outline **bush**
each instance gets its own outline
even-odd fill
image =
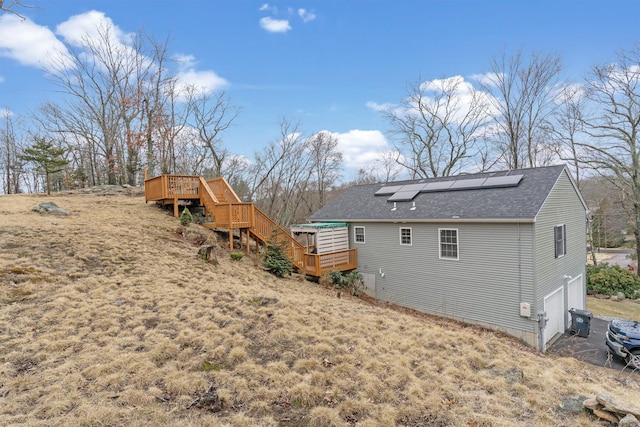
[[[240,252],[231,252],[229,255],[232,260],[238,261],[242,259],[244,255],[244,253]]]
[[[587,275],[586,286],[588,292],[607,295],[615,295],[620,291],[628,298],[634,298],[634,291],[640,289],[640,279],[635,272],[624,269],[617,265],[612,266],[606,263],[602,263],[596,266],[590,265],[587,266],[586,277]]]
[[[359,296],[363,289],[364,285],[362,275],[355,270],[350,272],[345,275],[335,270],[331,270],[324,275],[319,279],[319,283],[324,286],[333,286],[340,290],[348,290],[353,296]]]
[[[183,226],[187,226],[189,224],[193,222],[193,217],[188,208],[185,207],[180,216],[180,221]]]
[[[294,265],[289,259],[286,253],[285,247],[285,243],[279,242],[275,239],[271,239],[267,244],[265,253],[262,260],[263,267],[278,277],[283,277],[292,273],[294,269]]]

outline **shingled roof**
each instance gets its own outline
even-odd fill
[[[396,222],[400,221],[415,222],[445,221],[479,221],[490,220],[503,222],[512,221],[533,221],[550,192],[565,169],[564,165],[463,175],[452,177],[425,179],[390,183],[358,185],[349,188],[308,218],[312,221],[357,221]],[[462,187],[466,187],[466,181],[475,188],[438,191],[421,191],[409,200],[395,202],[395,210],[391,192],[401,186],[412,185],[411,189],[420,188],[429,183],[456,181]],[[522,175],[517,185],[492,187],[482,187],[476,186],[480,178],[501,177]],[[382,196],[375,193],[386,187],[387,191]],[[493,179],[499,183],[509,179]],[[440,183],[430,187],[439,187]]]

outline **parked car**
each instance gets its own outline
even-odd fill
[[[640,369],[640,322],[636,321],[618,319],[610,322],[606,336],[606,345],[610,348],[612,353],[626,360],[633,368]]]

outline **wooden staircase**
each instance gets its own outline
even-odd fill
[[[330,270],[342,271],[355,269],[357,265],[356,249],[351,249],[322,255],[306,253],[305,247],[286,230],[280,226],[252,203],[243,202],[224,178],[220,177],[207,180],[200,176],[163,175],[145,180],[145,200],[165,204],[173,204],[174,216],[178,217],[180,201],[198,202],[205,209],[205,218],[211,219],[202,225],[211,228],[229,230],[230,250],[233,250],[233,238],[234,230],[239,230],[241,245],[244,232],[246,239],[245,247],[249,248],[251,238],[260,246],[272,241],[282,243],[289,258],[297,269],[318,277]]]

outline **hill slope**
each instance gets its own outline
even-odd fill
[[[608,369],[537,353],[512,340],[475,327],[463,327],[438,319],[404,312],[342,296],[312,283],[290,279],[280,280],[254,267],[249,257],[235,262],[221,252],[219,266],[208,265],[196,256],[198,247],[177,236],[178,221],[138,195],[63,194],[50,196],[22,195],[0,197],[0,425],[38,425],[292,426],[296,425],[337,426],[450,426],[586,426],[598,423],[585,413],[571,415],[558,408],[565,398],[592,396],[601,390],[629,403],[640,402],[640,383]],[[30,208],[49,200],[72,213],[66,217],[39,215]]]

